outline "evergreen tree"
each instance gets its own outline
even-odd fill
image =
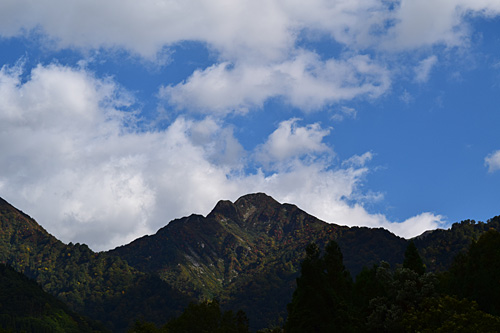
[[[288,306],[288,318],[285,325],[285,332],[347,332],[355,329],[352,307],[350,301],[352,290],[352,280],[342,261],[343,259],[339,246],[332,240],[326,247],[324,256],[320,257],[319,247],[313,243],[306,247],[306,256],[301,266],[301,274],[297,281],[297,287],[292,297],[292,301]]]
[[[421,275],[425,273],[425,266],[418,252],[417,248],[412,240],[409,243],[405,252],[405,256],[403,264],[403,267],[406,268],[410,269]]]
[[[440,297],[432,297],[424,299],[420,306],[404,314],[402,322],[403,323],[405,332],[500,332],[500,318],[486,313],[479,310],[476,302],[465,299],[459,300],[453,297],[445,295]]]
[[[437,283],[437,279],[435,275],[431,273],[426,273],[421,275],[409,268],[401,267],[392,272],[388,263],[382,263],[376,270],[375,278],[376,282],[370,283],[379,288],[379,295],[369,301],[368,314],[366,322],[366,331],[371,332],[408,332],[402,321],[405,314],[412,311],[418,310],[424,299],[436,296],[435,287]]]
[[[243,311],[238,311],[236,315],[231,311],[222,312],[218,300],[200,302],[199,304],[191,303],[188,307],[179,317],[172,320],[162,327],[161,331],[172,333],[196,332],[205,333],[249,333],[248,319]]]
[[[468,252],[457,257],[449,272],[447,283],[449,292],[460,297],[464,297],[477,302],[481,310],[496,316],[500,315],[500,232],[493,230],[489,230],[480,237],[477,242],[472,243]]]

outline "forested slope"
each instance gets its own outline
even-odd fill
[[[73,310],[104,322],[111,329],[125,329],[137,316],[161,322],[181,312],[190,299],[173,289],[155,276],[151,276],[133,269],[121,258],[103,253],[95,253],[85,245],[77,244],[64,244],[48,233],[34,220],[27,215],[16,209],[0,198],[0,262],[7,263],[15,269],[36,280],[45,290],[70,305]]]
[[[342,226],[321,221],[293,205],[280,203],[262,193],[245,195],[234,202],[220,201],[208,216],[193,215],[172,221],[165,221],[165,226],[154,235],[142,237],[129,244],[107,252],[95,253],[83,244],[64,244],[48,233],[33,219],[0,199],[0,261],[36,280],[44,289],[68,304],[72,310],[102,321],[112,330],[123,331],[138,318],[154,322],[159,325],[182,312],[191,300],[218,299],[223,309],[244,310],[250,319],[250,328],[255,329],[283,324],[287,315],[286,304],[290,302],[307,246],[314,241],[321,252],[331,240],[335,240],[343,254],[343,263],[353,279],[366,267],[370,268],[384,261],[394,268],[401,264],[408,241],[380,228],[376,229]],[[446,271],[457,254],[466,252],[473,241],[490,228],[499,229],[499,216],[485,223],[469,221],[453,224],[452,229],[429,231],[414,240],[428,271]]]
[[[19,332],[59,332],[63,333],[70,332],[102,332],[106,331],[104,327],[85,318],[73,312],[61,301],[55,297],[43,291],[41,287],[34,281],[5,264],[0,264],[0,327],[6,331]]]

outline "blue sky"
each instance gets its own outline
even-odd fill
[[[64,241],[86,243],[95,250],[106,250],[153,232],[173,219],[193,213],[207,214],[220,199],[234,200],[247,193],[266,192],[281,202],[290,202],[325,221],[352,226],[384,227],[403,237],[413,237],[428,229],[443,228],[463,219],[485,220],[499,214],[500,156],[500,102],[500,3],[496,0],[389,0],[309,1],[257,0],[117,1],[6,0],[0,6],[0,196],[34,217],[45,229]]]

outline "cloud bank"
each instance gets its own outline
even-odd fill
[[[370,213],[363,204],[368,200],[381,200],[382,194],[364,193],[362,185],[370,170],[369,165],[377,152],[364,152],[341,161],[324,139],[335,132],[318,122],[306,123],[292,116],[275,125],[275,130],[249,151],[245,150],[226,120],[234,114],[242,115],[264,107],[267,102],[274,99],[305,114],[320,110],[338,109],[332,120],[356,117],[357,109],[342,106],[343,102],[360,99],[377,100],[391,91],[395,76],[411,72],[415,83],[426,83],[439,61],[435,49],[454,50],[469,46],[471,35],[470,21],[477,17],[493,17],[500,14],[500,2],[496,0],[394,0],[291,1],[287,0],[219,0],[121,1],[5,0],[0,3],[0,37],[5,38],[21,37],[46,49],[79,50],[81,54],[127,52],[133,57],[158,62],[181,44],[189,40],[203,45],[211,52],[212,63],[192,71],[180,82],[166,83],[158,87],[157,96],[173,116],[170,123],[162,128],[140,125],[140,103],[112,78],[99,77],[85,69],[55,64],[39,65],[26,74],[22,65],[2,67],[0,75],[0,191],[5,198],[36,217],[48,230],[64,240],[85,242],[97,250],[110,248],[156,230],[174,218],[195,212],[205,214],[222,198],[234,200],[241,195],[252,192],[266,192],[282,202],[298,203],[301,208],[326,221],[347,225],[383,226],[402,236],[409,237],[439,226],[444,217],[427,212],[401,221],[391,221],[385,215]],[[497,150],[483,160],[491,173],[500,170],[500,155]],[[313,45],[320,39],[337,51],[324,53]],[[404,89],[400,100],[409,104],[416,98]],[[397,58],[412,55],[413,64],[403,63]]]
[[[425,213],[397,225],[380,214],[371,214],[359,203],[350,203],[362,195],[360,186],[369,170],[366,164],[372,157],[370,152],[334,166],[335,152],[322,141],[331,131],[317,123],[301,125],[298,119],[284,120],[255,151],[246,152],[234,136],[232,130],[221,121],[209,117],[193,120],[180,116],[164,129],[143,130],[137,127],[133,98],[111,79],[99,79],[84,69],[53,64],[34,68],[26,81],[22,81],[23,64],[12,67],[3,66],[0,76],[0,191],[5,198],[33,216],[49,231],[64,241],[85,242],[96,250],[108,249],[155,231],[173,219],[195,212],[205,214],[222,198],[234,200],[243,194],[260,191],[266,192],[282,202],[300,203],[301,208],[327,221],[347,225],[384,226],[408,238],[438,225],[443,217]],[[256,172],[244,172],[245,167],[254,164]]]
[[[282,59],[295,44],[300,31],[307,29],[327,34],[340,43],[357,46],[358,48],[377,47],[408,49],[440,43],[450,46],[462,43],[467,36],[467,26],[463,24],[466,17],[475,15],[492,16],[500,14],[500,4],[495,0],[401,1],[361,0],[342,1],[314,0],[308,2],[276,0],[242,0],[236,1],[216,0],[209,3],[200,0],[168,1],[144,0],[139,3],[131,0],[123,1],[114,0],[69,2],[61,0],[48,0],[41,2],[25,0],[4,0],[0,6],[0,33],[7,37],[29,34],[34,31],[45,34],[59,47],[98,48],[125,48],[135,53],[151,57],[164,47],[186,40],[194,40],[206,42],[219,51],[224,59],[247,58],[253,60],[260,58],[271,60]]]
[[[51,48],[89,50],[126,50],[132,54],[152,60],[165,55],[164,51],[186,41],[201,42],[215,54],[216,60],[211,66],[194,71],[184,82],[163,87],[160,93],[173,105],[180,109],[214,113],[219,115],[234,112],[247,112],[250,108],[260,108],[267,99],[281,97],[292,106],[305,110],[317,110],[336,102],[361,97],[376,98],[390,89],[391,79],[383,55],[442,45],[449,48],[466,46],[470,35],[467,20],[475,16],[492,16],[500,14],[500,4],[495,0],[410,1],[360,0],[339,1],[315,0],[305,2],[284,0],[217,0],[208,2],[199,0],[143,1],[94,0],[80,1],[47,0],[35,2],[27,0],[4,0],[0,5],[0,35],[6,38],[20,36],[30,37]],[[313,49],[308,49],[303,42],[313,41],[320,36],[342,47],[341,55],[322,57]],[[434,61],[423,53],[424,58],[416,78],[418,82],[425,81]]]

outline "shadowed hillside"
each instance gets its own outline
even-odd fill
[[[121,258],[91,251],[86,245],[76,244],[64,244],[48,233],[34,220],[0,198],[0,262],[7,263],[15,269],[36,280],[45,290],[70,305],[73,310],[105,323],[112,330],[124,330],[136,318],[143,317],[152,321],[162,322],[179,313],[189,303],[189,298],[182,295],[154,276],[149,276],[132,268]]]
[[[112,330],[123,331],[138,318],[161,324],[181,313],[191,299],[218,299],[224,309],[244,310],[250,319],[250,328],[255,329],[283,324],[286,314],[286,305],[290,302],[307,245],[314,241],[322,252],[329,240],[336,240],[343,254],[344,264],[354,279],[363,267],[370,267],[384,261],[395,267],[402,262],[408,241],[380,228],[348,227],[324,222],[306,213],[294,205],[280,203],[262,193],[245,195],[234,202],[220,201],[208,216],[193,215],[169,222],[154,235],[146,236],[108,252],[96,253],[81,244],[64,244],[48,233],[30,217],[0,199],[0,260],[37,281],[44,289],[70,305],[72,309],[104,323]],[[499,227],[499,216],[486,223],[469,221],[454,224],[450,230],[429,231],[414,239],[428,270],[444,271],[449,268],[455,255],[468,249],[470,244],[488,229]]]

